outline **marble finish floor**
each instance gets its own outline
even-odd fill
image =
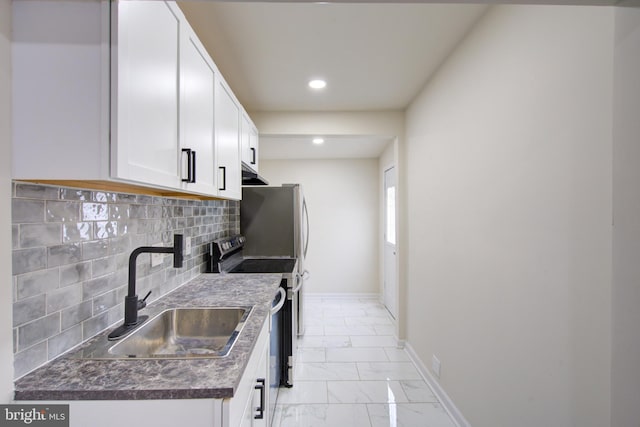
[[[298,361],[296,367],[294,388],[281,389],[272,427],[318,427],[322,426],[377,427],[457,427],[425,382],[404,350],[397,348],[392,319],[384,307],[375,300],[351,298],[342,299],[309,297],[305,304],[306,334],[298,343]]]

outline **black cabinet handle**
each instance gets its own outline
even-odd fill
[[[226,167],[222,166],[220,166],[219,169],[221,169],[223,173],[222,186],[222,187],[218,189],[221,191],[225,191],[226,189]]]
[[[196,154],[195,150],[188,149],[183,147],[182,152],[187,154],[187,178],[182,178],[182,182],[192,183],[196,183]]]
[[[263,419],[264,417],[265,405],[265,383],[266,379],[261,378],[256,380],[258,384],[253,387],[257,390],[260,390],[260,406],[255,409],[259,413],[255,415],[254,414],[254,419]]]
[[[183,155],[185,152],[187,155],[187,178],[182,178],[182,182],[191,182],[192,177],[191,176],[191,170],[192,172],[191,163],[191,152],[192,150],[187,148],[183,148],[182,151]]]
[[[251,164],[254,165],[256,164],[256,149],[252,147],[252,148],[249,149],[252,151],[252,159]]]
[[[192,171],[192,179],[191,183],[196,183],[196,151],[194,150],[192,150],[192,163],[191,167]]]

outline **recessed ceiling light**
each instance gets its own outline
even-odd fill
[[[317,137],[319,138],[314,138],[312,141],[313,143],[317,145],[325,143],[324,142],[324,140],[325,139]]]
[[[310,88],[315,89],[321,89],[325,88],[327,84],[325,80],[319,79],[310,80],[308,84]]]

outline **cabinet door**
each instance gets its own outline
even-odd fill
[[[241,160],[248,165],[250,165],[251,158],[250,141],[250,135],[249,131],[250,127],[250,122],[246,114],[242,113],[241,132]]]
[[[247,115],[243,112],[242,116],[241,137],[241,149],[242,161],[248,165],[258,173],[258,132],[254,125]]]
[[[214,97],[215,75],[214,68],[207,53],[190,27],[186,27],[182,45],[180,69],[181,89],[180,109],[181,139],[181,174],[182,188],[187,190],[209,195],[217,195],[217,189],[215,185],[214,134]]]
[[[260,362],[256,374],[258,387],[254,389],[253,402],[253,409],[252,427],[268,427],[272,414],[269,413],[270,404],[269,399],[269,387],[270,383],[269,378],[268,364],[269,358],[269,339],[262,351]]]
[[[218,195],[226,198],[237,199],[241,199],[240,136],[240,109],[230,91],[221,79],[216,85],[215,98],[216,102],[215,109],[216,151],[217,155],[218,177],[217,181]]]
[[[114,74],[115,90],[115,111],[113,115],[116,139],[112,146],[115,151],[115,160],[112,164],[113,177],[149,184],[175,188],[180,188],[178,152],[179,58],[180,24],[179,14],[173,5],[162,2],[118,2],[116,59],[117,67]]]
[[[259,170],[259,136],[258,131],[255,126],[251,125],[249,134],[250,140],[251,162],[250,164],[257,173]]]

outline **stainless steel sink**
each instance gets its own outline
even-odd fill
[[[238,337],[253,307],[200,307],[198,308],[178,308],[165,310],[147,321],[137,329],[119,341],[106,348],[99,346],[86,349],[79,357],[86,358],[165,358],[169,359],[184,358],[200,358],[223,357],[228,354]]]

